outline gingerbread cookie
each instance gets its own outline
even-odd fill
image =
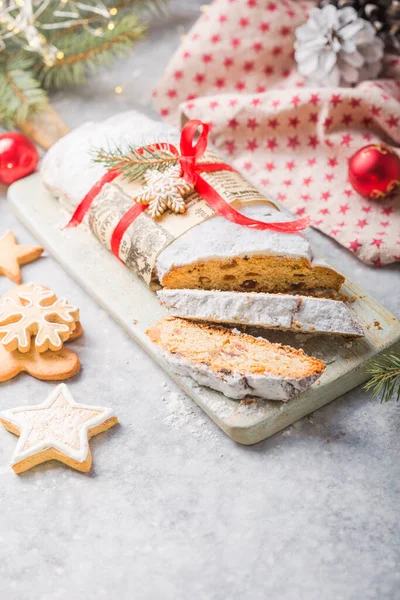
[[[7,430],[20,436],[12,459],[11,466],[16,473],[20,473],[44,462],[55,459],[79,471],[88,472],[91,466],[92,458],[88,440],[92,437],[114,426],[118,421],[111,408],[79,404],[75,401],[65,384],[59,384],[43,403],[4,411],[0,413],[0,421]]]
[[[21,282],[21,278],[20,265],[29,263],[37,259],[43,252],[43,248],[36,246],[17,245],[16,239],[12,230],[9,230],[0,240],[0,275],[4,275],[15,283],[20,284]]]
[[[18,287],[4,295],[0,302],[0,337],[1,343],[6,350],[11,351],[18,350],[23,353],[28,352],[31,347],[31,338],[34,338],[34,348],[40,352],[48,350],[56,351],[61,349],[64,341],[68,340],[75,329],[79,316],[79,309],[63,298],[58,299],[52,291],[42,286],[33,284],[26,284]]]

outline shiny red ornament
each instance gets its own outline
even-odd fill
[[[385,198],[400,186],[400,159],[396,152],[390,147],[382,144],[374,144],[363,147],[359,150],[349,159],[348,170],[349,179],[354,189],[361,195],[370,199],[379,200]]]
[[[11,132],[0,135],[0,183],[9,185],[35,171],[39,160],[39,156],[35,146],[26,136],[16,132]]]

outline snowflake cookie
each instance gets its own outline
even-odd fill
[[[79,310],[76,306],[72,305],[64,298],[58,299],[52,291],[40,285],[29,284],[17,287],[3,297],[0,303],[0,340],[3,347],[10,352],[16,350],[23,353],[29,352],[31,345],[31,338],[34,337],[34,347],[39,353],[48,350],[57,351],[61,349],[64,341],[68,340],[74,331],[79,320]]]
[[[82,472],[89,472],[92,461],[91,453],[88,441],[91,437],[109,429],[119,421],[111,408],[80,404],[75,401],[65,384],[61,384],[56,387],[45,401],[40,404],[20,407],[0,412],[0,421],[7,430],[19,436],[19,440],[12,459],[11,466],[16,473],[21,473],[39,464],[54,459]]]
[[[167,208],[176,213],[181,213],[185,212],[186,208],[184,197],[194,189],[194,186],[188,183],[181,175],[181,169],[180,165],[176,165],[162,172],[152,169],[145,172],[144,176],[147,184],[142,188],[142,193],[133,198],[135,202],[148,204],[148,213],[153,219],[161,216]]]

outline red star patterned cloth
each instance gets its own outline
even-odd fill
[[[195,118],[210,123],[210,141],[237,169],[245,172],[250,179],[297,216],[310,215],[312,225],[337,241],[367,263],[379,266],[400,260],[400,194],[378,201],[365,200],[354,191],[348,180],[348,159],[359,149],[369,144],[383,142],[395,146],[400,144],[400,58],[391,56],[385,58],[384,79],[363,82],[354,88],[309,88],[297,70],[293,48],[296,28],[306,21],[309,10],[316,3],[288,0],[217,0],[210,5],[185,38],[171,61],[154,93],[154,101],[162,117],[174,125],[180,125],[182,120]]]

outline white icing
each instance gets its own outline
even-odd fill
[[[88,455],[89,449],[88,434],[89,430],[100,425],[115,415],[111,408],[80,404],[75,402],[65,383],[56,386],[46,400],[40,404],[20,407],[0,412],[0,418],[16,426],[20,431],[19,439],[12,458],[11,466],[39,453],[52,448],[58,450],[63,454],[78,462],[84,462]],[[69,413],[73,419],[73,410],[88,411],[88,419],[80,423],[77,428],[71,428],[67,418]],[[51,427],[51,420],[53,412],[54,425],[57,431],[52,434]],[[79,448],[75,447],[75,434],[78,435]],[[37,440],[30,445],[29,439],[33,437]],[[35,432],[34,427],[40,427],[40,431]]]
[[[363,336],[363,330],[351,311],[346,306],[343,302],[332,300],[309,297],[278,294],[232,292],[222,291],[186,290],[164,289],[157,292],[159,298],[170,314],[174,316],[219,323],[242,324],[258,326],[270,329],[275,328],[306,332],[335,333],[346,335]]]
[[[188,359],[171,354],[158,346],[157,349],[174,373],[183,376],[189,376],[201,385],[214,389],[233,399],[241,399],[248,395],[257,396],[266,399],[286,402],[308,389],[321,375],[315,374],[299,378],[281,377],[268,374],[250,374],[242,375],[234,372],[227,374],[212,371],[209,366],[199,363],[192,363]]]
[[[94,184],[99,180],[106,171],[102,165],[93,162],[93,150],[103,148],[108,149],[117,146],[122,149],[127,148],[128,144],[139,146],[160,141],[178,142],[178,131],[162,123],[153,121],[141,113],[134,111],[122,112],[99,123],[89,122],[77,128],[56,142],[47,153],[44,158],[41,169],[41,173],[44,184],[54,195],[62,200],[70,209],[74,209],[81,201]]]

